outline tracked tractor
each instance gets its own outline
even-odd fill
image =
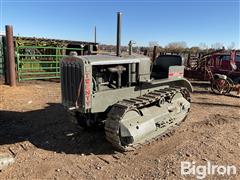
[[[189,112],[190,108],[190,92],[192,92],[192,87],[189,81],[183,78],[184,67],[182,65],[182,58],[177,55],[161,55],[153,62],[147,56],[129,54],[127,55],[122,55],[120,49],[120,29],[121,15],[119,12],[118,17],[117,50],[117,55],[99,55],[81,56],[73,55],[62,59],[61,64],[61,77],[62,103],[76,118],[79,124],[83,127],[89,127],[94,126],[100,123],[104,124],[106,139],[115,147],[124,151],[134,149],[161,136],[180,124],[185,119]]]

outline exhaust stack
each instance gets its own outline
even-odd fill
[[[96,44],[97,40],[97,30],[95,25],[94,30],[94,41]]]
[[[117,39],[116,50],[116,54],[117,56],[121,56],[121,33],[122,19],[122,14],[123,13],[119,12],[117,14]]]

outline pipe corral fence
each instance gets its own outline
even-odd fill
[[[69,56],[65,54],[67,50],[76,51],[83,51],[83,48],[63,48],[46,46],[19,46],[16,48],[17,70],[17,75],[18,81],[29,80],[43,79],[47,79],[60,78],[60,61],[63,56]]]
[[[60,78],[60,60],[65,56],[69,56],[72,51],[74,51],[79,55],[84,55],[97,54],[98,47],[98,43],[91,42],[77,41],[62,40],[54,39],[36,38],[30,37],[14,37],[15,60],[16,66],[16,75],[18,82],[23,81],[29,80],[56,79]],[[7,62],[6,56],[7,54],[7,50],[5,40],[6,36],[0,36],[0,76],[5,78],[6,82]]]

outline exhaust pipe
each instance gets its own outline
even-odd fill
[[[121,56],[121,33],[122,19],[122,14],[123,13],[119,12],[117,14],[117,39],[116,50],[116,54],[117,56]]]
[[[96,44],[97,40],[97,30],[95,25],[94,30],[94,41]]]

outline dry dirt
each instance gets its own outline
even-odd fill
[[[103,130],[97,130],[87,131],[78,127],[60,104],[60,84],[55,82],[36,81],[23,83],[14,88],[9,87],[4,85],[0,85],[0,152],[12,154],[15,158],[15,163],[0,173],[0,179],[192,179],[196,176],[181,176],[180,171],[180,165],[181,161],[194,161],[199,165],[205,165],[209,160],[212,164],[225,165],[235,165],[237,168],[237,176],[208,176],[207,179],[240,179],[240,99],[227,96],[219,96],[211,94],[207,89],[207,84],[200,82],[194,82],[196,91],[192,95],[192,106],[190,114],[184,123],[170,136],[147,145],[133,152],[122,153],[114,150],[109,143],[105,141]]]

